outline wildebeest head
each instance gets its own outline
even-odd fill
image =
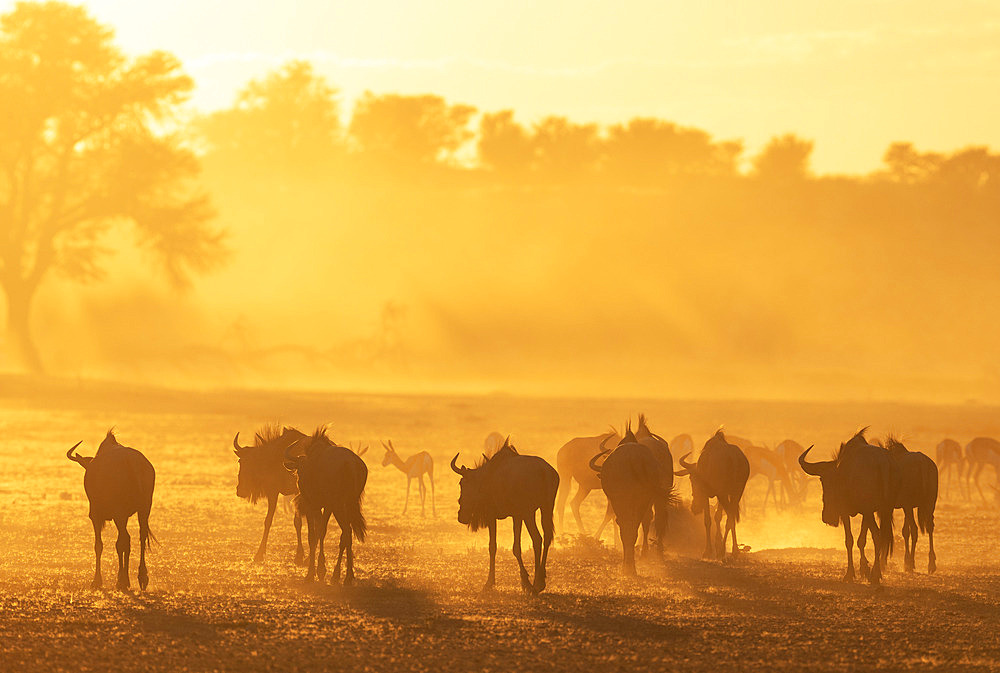
[[[708,507],[710,498],[715,489],[710,487],[711,477],[700,470],[697,463],[688,462],[691,452],[690,452],[680,458],[678,462],[683,469],[674,472],[675,476],[689,476],[692,489],[692,499],[691,512],[698,515]],[[727,441],[721,428],[706,443],[702,450],[702,454],[710,450],[717,444],[728,445]]]
[[[390,438],[387,443],[382,441],[383,446],[385,449],[385,453],[382,460],[382,466],[384,467],[389,465],[393,463],[394,458],[397,456]]]
[[[811,446],[799,456],[798,461],[803,471],[807,474],[820,477],[821,482],[823,502],[822,519],[824,523],[835,527],[839,525],[842,512],[845,506],[846,488],[842,477],[837,469],[837,460],[810,462],[806,461],[806,456],[813,447]],[[845,444],[841,444],[842,452]]]
[[[516,448],[510,445],[508,437],[494,455],[488,458],[484,452],[482,461],[474,468],[457,465],[458,453],[452,460],[450,464],[452,470],[461,476],[458,518],[459,523],[466,525],[473,531],[486,526],[491,519],[491,513],[494,496],[489,478],[492,467],[511,455],[517,455]]]
[[[239,433],[234,437],[233,448],[239,462],[237,496],[255,503],[262,497],[267,497],[269,492],[288,492],[294,485],[294,477],[282,466],[284,449],[293,444],[304,435],[293,428],[267,425],[255,434],[254,445],[244,446],[239,445]]]

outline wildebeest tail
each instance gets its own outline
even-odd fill
[[[917,507],[917,520],[921,534],[929,530],[933,531],[934,525],[934,515],[939,485],[939,476],[936,466],[929,464],[922,472],[921,504]]]
[[[362,507],[363,495],[355,501],[352,501],[352,511],[350,525],[355,538],[360,542],[364,542],[367,531],[367,523],[362,511]]]

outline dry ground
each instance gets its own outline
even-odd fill
[[[862,424],[901,433],[912,448],[930,450],[942,436],[1000,435],[998,410],[982,407],[538,400],[497,397],[464,398],[174,393],[133,390],[123,397],[101,387],[37,389],[0,382],[0,483],[0,672],[13,671],[532,670],[1000,670],[1000,511],[957,498],[943,499],[937,514],[939,573],[926,576],[926,540],[921,538],[917,574],[904,574],[897,555],[882,590],[839,582],[844,568],[842,533],[819,522],[818,483],[803,512],[761,515],[762,484],[752,484],[739,533],[753,551],[734,563],[706,562],[678,552],[640,563],[640,579],[621,578],[609,536],[602,545],[577,536],[569,513],[550,558],[549,589],[539,597],[520,594],[507,523],[500,544],[497,595],[483,599],[477,594],[487,571],[486,533],[471,534],[456,522],[457,479],[446,463],[460,449],[466,462],[474,460],[489,430],[509,431],[522,451],[553,459],[560,444],[576,434],[594,434],[642,409],[666,437],[689,431],[701,442],[719,425],[771,445],[788,436],[828,451]],[[252,564],[264,512],[236,499],[232,436],[275,418],[304,427],[332,421],[335,439],[368,441],[370,475],[365,506],[371,536],[357,551],[358,584],[353,588],[306,585],[292,559],[294,534],[287,515],[277,517],[265,566]],[[149,558],[151,590],[133,595],[91,590],[92,538],[80,467],[64,459],[65,450],[81,438],[89,455],[112,424],[123,443],[143,450],[158,470],[151,526],[160,541]],[[401,454],[428,449],[436,459],[437,517],[421,518],[415,492],[407,516],[400,515],[406,479],[392,467],[382,468],[378,438],[391,437]],[[105,531],[104,579],[114,583],[113,529]],[[593,494],[584,513],[592,529],[603,511],[603,495]]]

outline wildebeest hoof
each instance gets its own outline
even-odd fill
[[[928,573],[931,574],[935,572],[936,570],[936,564],[933,560],[929,562],[928,569]]]
[[[843,582],[848,583],[853,583],[855,580],[855,574],[852,570],[845,573],[842,579]]]
[[[540,594],[544,590],[546,586],[546,582],[544,578],[538,580],[537,578],[532,590],[535,595]]]
[[[259,552],[254,556],[253,562],[256,564],[263,564],[264,562],[264,554],[263,554]]]
[[[300,552],[295,555],[294,562],[295,565],[305,567],[306,563],[304,555]]]
[[[495,592],[495,585],[492,583],[488,583],[481,589],[480,595],[484,597],[493,595]]]
[[[313,573],[309,573],[305,578],[305,582],[307,583],[311,583],[315,582],[315,576]]]
[[[149,581],[148,576],[148,572],[144,569],[139,569],[138,579],[140,590],[145,591],[148,586]]]

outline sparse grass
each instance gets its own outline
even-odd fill
[[[942,502],[937,513],[939,574],[926,576],[926,538],[920,537],[917,574],[902,573],[901,543],[882,590],[839,582],[844,568],[843,533],[819,522],[818,486],[801,512],[759,516],[764,484],[751,483],[738,540],[754,550],[735,562],[700,561],[703,525],[683,507],[672,513],[671,533],[687,541],[668,550],[665,561],[641,560],[638,579],[620,576],[620,550],[577,533],[569,515],[550,555],[547,591],[538,597],[521,593],[507,520],[500,524],[496,595],[479,597],[488,565],[487,532],[471,533],[455,521],[457,480],[446,465],[456,450],[474,458],[487,431],[498,428],[522,437],[522,449],[551,459],[565,438],[593,430],[594,418],[624,418],[624,403],[470,399],[469,423],[456,425],[452,405],[398,399],[384,406],[378,398],[339,398],[279,401],[283,420],[306,427],[332,419],[335,437],[352,440],[388,437],[431,451],[436,463],[438,517],[421,517],[414,497],[406,517],[401,515],[405,478],[371,460],[366,506],[371,538],[357,547],[357,586],[305,585],[303,569],[291,564],[295,538],[288,514],[278,509],[265,566],[252,564],[265,512],[236,499],[232,436],[276,415],[172,408],[169,415],[120,403],[97,409],[6,407],[0,424],[0,671],[116,670],[174,671],[367,670],[386,671],[549,670],[990,670],[1000,666],[1000,539],[997,510],[961,501]],[[80,467],[64,459],[65,448],[85,438],[84,455],[113,423],[122,442],[145,451],[157,469],[157,492],[150,524],[162,543],[149,556],[150,592],[135,595],[90,591],[92,542]],[[703,430],[704,437],[729,415],[734,432],[770,441],[788,435],[826,446],[872,418],[841,419],[842,407],[781,406],[752,413],[740,405],[648,404],[651,419],[691,419],[662,433]],[[896,429],[913,427],[911,448],[928,449],[950,428],[963,427],[960,437],[1000,432],[974,412],[958,427],[954,409],[898,408],[884,422]],[[584,504],[583,517],[592,530],[604,514],[604,497],[595,492]],[[105,532],[104,579],[114,578],[113,527]],[[530,564],[530,541],[524,536],[524,559]],[[133,522],[133,584],[137,557]]]

